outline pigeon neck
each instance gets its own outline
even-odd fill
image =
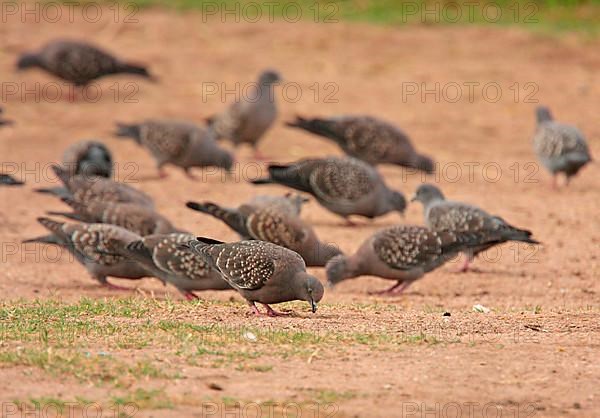
[[[310,250],[308,254],[307,265],[312,266],[325,266],[330,259],[342,253],[337,246],[332,244],[324,243],[319,243]]]

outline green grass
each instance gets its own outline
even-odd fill
[[[276,1],[274,6],[265,6],[258,12],[253,5],[260,3],[253,0],[136,0],[138,7],[158,6],[178,9],[183,11],[193,9],[201,11],[206,18],[217,18],[232,22],[241,16],[247,21],[253,21],[259,17],[266,22],[272,17],[295,22],[298,15],[300,20],[313,21],[321,23],[333,23],[344,20],[396,25],[422,24],[426,25],[447,24],[471,24],[495,26],[502,25],[517,25],[537,30],[555,32],[576,30],[596,33],[600,24],[600,0],[479,0],[475,2],[467,0],[343,0],[336,1],[290,0]],[[131,0],[121,0],[125,5]],[[226,16],[227,10],[235,12]],[[465,3],[477,3],[471,7]],[[135,14],[135,10],[130,7],[130,12]]]

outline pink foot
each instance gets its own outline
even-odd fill
[[[266,308],[267,312],[267,316],[272,317],[282,316],[286,316],[290,315],[289,313],[276,311],[271,308],[268,304],[261,304]]]
[[[373,291],[367,293],[370,295],[397,295],[402,294],[405,289],[410,285],[410,282],[398,282],[398,283],[387,289],[380,291]]]
[[[184,294],[186,300],[190,301],[199,299],[199,297],[193,293],[189,291],[186,291]]]

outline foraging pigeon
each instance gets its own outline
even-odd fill
[[[318,302],[322,299],[324,291],[322,284],[314,276],[307,274],[305,263],[300,255],[283,247],[267,242],[254,240],[226,243],[201,237],[191,241],[186,245],[207,260],[211,266],[221,273],[224,279],[246,299],[255,314],[261,314],[254,302],[264,305],[269,316],[281,315],[268,305],[295,300],[303,300],[311,303],[312,313],[316,312]]]
[[[137,263],[117,254],[119,251],[117,247],[122,247],[141,238],[140,236],[118,226],[103,224],[69,223],[58,222],[48,218],[41,217],[36,220],[52,233],[52,234],[22,241],[24,243],[37,242],[58,245],[67,249],[88,271],[94,279],[104,286],[115,289],[124,289],[107,281],[108,276],[131,279],[138,279],[151,276],[150,272]]]
[[[334,141],[349,156],[360,159],[374,165],[385,163],[393,164],[421,170],[427,173],[434,173],[434,164],[430,157],[417,153],[408,136],[398,128],[388,123],[369,116],[342,116],[325,119],[316,118],[308,119],[298,116],[294,122],[287,122],[287,126],[299,128]]]
[[[254,148],[256,158],[262,158],[257,149],[258,142],[273,123],[278,115],[273,92],[274,86],[282,80],[277,71],[267,70],[261,74],[253,91],[246,97],[232,105],[222,113],[208,118],[207,122],[217,135],[217,139],[227,138],[236,146],[246,142]]]
[[[12,176],[8,174],[0,174],[0,185],[7,186],[20,186],[25,184],[24,182],[16,179]]]
[[[554,121],[549,109],[545,107],[539,107],[536,109],[537,121],[537,129],[533,140],[534,150],[538,159],[553,176],[552,184],[555,189],[557,186],[557,175],[561,172],[565,174],[567,186],[571,177],[576,175],[580,169],[592,160],[587,143],[583,135],[576,127],[560,123]]]
[[[151,197],[140,191],[125,184],[101,177],[91,177],[79,175],[70,176],[67,170],[56,165],[52,165],[52,169],[64,187],[44,188],[35,189],[37,192],[51,194],[63,198],[71,198],[79,203],[86,205],[93,201],[101,201],[107,203],[111,202],[116,203],[131,203],[146,207],[150,209],[154,207],[154,203]]]
[[[67,40],[55,40],[45,45],[37,53],[25,53],[18,59],[17,66],[19,70],[35,67],[42,69],[53,75],[77,86],[84,86],[95,80],[104,76],[123,73],[139,75],[149,79],[153,79],[145,67],[122,61],[114,57],[100,49],[87,43]]]
[[[74,211],[73,213],[52,211],[47,213],[48,215],[59,216],[63,216],[78,221],[94,223],[105,223],[119,226],[131,231],[143,237],[152,234],[163,234],[175,232],[179,232],[167,219],[153,210],[146,207],[130,203],[118,203],[93,200],[86,204],[80,203],[68,197],[63,197],[61,200],[71,207]]]
[[[337,246],[321,242],[311,227],[295,216],[291,216],[273,207],[255,207],[251,205],[243,205],[236,209],[223,208],[213,203],[207,202],[203,203],[187,202],[187,207],[210,215],[222,221],[239,234],[242,239],[255,239],[270,242],[284,247],[296,252],[301,255],[307,266],[324,266],[331,257],[341,254]]]
[[[422,184],[417,190],[415,195],[411,201],[420,201],[423,205],[426,225],[431,229],[437,231],[470,232],[478,234],[484,242],[493,242],[489,244],[484,244],[478,247],[468,249],[465,253],[465,261],[461,271],[466,272],[470,263],[476,255],[496,245],[509,241],[516,241],[533,244],[539,244],[539,242],[531,238],[532,233],[527,230],[520,229],[512,226],[499,217],[491,215],[477,207],[459,202],[448,201],[436,186],[429,184]]]
[[[185,173],[191,177],[190,168],[195,167],[208,167],[213,166],[223,168],[228,171],[232,168],[234,161],[232,154],[228,151],[219,147],[210,129],[201,128],[189,123],[170,121],[148,120],[138,124],[127,124],[117,123],[118,128],[116,136],[133,138],[138,144],[150,151],[156,162],[160,178],[167,177],[162,167],[169,163],[184,169]]]
[[[332,157],[321,159],[306,159],[287,165],[268,165],[269,177],[252,181],[255,184],[280,184],[301,191],[312,194],[320,204],[330,211],[347,219],[351,215],[358,215],[371,218],[383,215],[391,211],[403,212],[406,207],[406,200],[400,192],[390,190],[377,170],[365,162],[352,158],[339,158]]]
[[[227,290],[232,288],[222,277],[220,273],[210,267],[205,259],[190,249],[181,245],[194,239],[194,235],[183,233],[173,233],[169,234],[159,234],[146,236],[138,241],[134,241],[119,249],[119,254],[129,257],[138,262],[149,270],[156,277],[175,286],[189,301],[198,297],[191,291],[214,290]]]
[[[429,272],[439,267],[460,252],[482,244],[481,238],[476,234],[447,231],[433,231],[425,227],[403,225],[387,228],[379,231],[365,241],[353,256],[336,256],[327,263],[326,270],[328,283],[333,286],[341,281],[364,275],[370,275],[397,281],[395,285],[385,291],[376,293],[400,293],[412,283]]]
[[[98,176],[108,178],[112,178],[113,166],[113,159],[111,153],[104,143],[93,140],[85,140],[74,143],[66,149],[63,155],[63,168],[67,171],[69,176],[79,175],[88,176]]]

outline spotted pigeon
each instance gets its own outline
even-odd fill
[[[175,286],[188,300],[198,298],[192,291],[215,290],[227,290],[232,288],[221,276],[217,271],[210,267],[206,260],[189,248],[181,245],[194,239],[194,235],[183,233],[173,233],[169,234],[162,234],[150,235],[119,248],[119,253],[138,262],[150,271],[156,277]]]
[[[307,274],[305,264],[301,256],[286,248],[267,242],[255,240],[227,243],[201,237],[191,241],[186,245],[207,260],[213,268],[220,272],[225,280],[245,298],[255,314],[261,314],[255,305],[256,301],[265,306],[268,316],[274,316],[282,314],[273,310],[269,305],[288,301],[301,300],[309,302],[313,313],[316,312],[318,302],[322,299],[324,291],[322,284],[314,276]]]
[[[225,138],[229,140],[236,146],[246,143],[254,147],[256,158],[262,158],[257,149],[259,141],[274,122],[277,116],[277,109],[274,97],[274,86],[282,80],[279,73],[273,70],[265,70],[260,76],[251,93],[234,103],[222,113],[208,118],[207,122],[217,135],[217,139]]]
[[[135,74],[153,80],[146,67],[126,62],[114,57],[108,53],[92,45],[83,42],[67,40],[55,40],[48,43],[35,53],[25,53],[18,59],[17,66],[19,70],[37,67],[59,78],[78,86],[84,86],[95,80],[105,76],[116,74]]]
[[[329,157],[321,159],[306,159],[287,165],[269,165],[268,170],[269,177],[251,181],[255,184],[280,184],[301,191],[312,194],[321,205],[330,211],[344,218],[350,223],[348,216],[353,215],[358,215],[370,218],[374,218],[396,210],[402,214],[406,207],[406,200],[402,194],[387,187],[382,177],[375,168],[363,161],[348,157],[342,158]]]
[[[101,177],[97,177],[81,175],[70,176],[68,171],[61,167],[53,165],[52,170],[63,185],[62,187],[44,188],[35,189],[37,192],[51,194],[63,198],[70,198],[79,203],[86,205],[93,201],[101,201],[107,203],[111,202],[116,203],[131,203],[146,207],[150,209],[154,207],[154,203],[151,197],[144,193],[124,183],[115,181]]]
[[[586,141],[583,135],[576,127],[564,124],[554,121],[549,109],[545,107],[538,107],[536,110],[537,122],[537,129],[534,136],[533,142],[535,154],[544,167],[553,175],[553,187],[557,188],[557,174],[564,173],[567,185],[571,177],[576,175],[579,171],[583,167],[592,160],[590,152]]]
[[[58,245],[66,249],[75,256],[76,260],[85,267],[94,279],[104,286],[115,289],[123,289],[108,282],[107,276],[130,279],[139,279],[145,277],[151,277],[151,273],[139,264],[122,256],[118,255],[118,247],[123,247],[129,243],[142,239],[139,235],[117,226],[104,224],[68,223],[58,222],[48,218],[41,217],[36,220],[52,233],[52,234],[22,241],[28,243],[34,242]]]
[[[308,119],[298,116],[294,122],[287,122],[287,126],[298,128],[331,140],[337,144],[347,155],[367,162],[374,165],[385,163],[398,165],[421,170],[427,173],[434,173],[434,163],[430,157],[417,153],[409,138],[403,131],[387,122],[368,116],[340,116],[327,119],[319,118]]]
[[[429,272],[439,267],[462,251],[482,244],[481,238],[476,234],[447,231],[434,231],[424,227],[403,225],[387,228],[379,231],[365,241],[353,256],[341,255],[333,258],[327,263],[326,270],[328,283],[333,286],[341,281],[365,275],[375,276],[396,281],[395,285],[384,291],[375,293],[400,293],[412,283]]]
[[[463,203],[446,200],[441,191],[435,186],[431,184],[423,184],[418,188],[412,201],[420,201],[423,205],[426,225],[431,229],[437,231],[471,232],[479,235],[482,241],[491,243],[468,249],[465,253],[465,261],[461,271],[466,272],[470,263],[476,255],[496,245],[509,241],[517,241],[532,244],[539,244],[539,242],[531,238],[532,232],[514,227],[509,224],[500,217],[491,215],[477,207]]]
[[[192,177],[190,170],[193,167],[219,167],[228,171],[232,168],[234,161],[232,154],[219,146],[214,137],[214,133],[210,129],[198,127],[190,123],[164,120],[147,120],[138,124],[129,124],[117,123],[118,128],[116,134],[120,137],[128,137],[133,139],[141,146],[149,150],[156,162],[160,177],[167,177],[162,167],[168,163],[182,168],[188,176]]]
[[[92,140],[84,140],[75,143],[68,147],[64,152],[62,166],[67,171],[70,176],[78,175],[89,176],[98,176],[108,178],[112,178],[113,166],[113,160],[112,155],[106,145],[98,141]]]
[[[239,234],[242,239],[255,239],[270,242],[284,247],[296,252],[301,255],[307,266],[324,266],[329,259],[341,253],[337,246],[321,242],[316,235],[313,229],[299,218],[282,212],[275,207],[255,207],[251,205],[243,205],[236,209],[228,209],[210,202],[199,203],[195,202],[187,202],[188,208],[208,214],[222,221]]]
[[[47,212],[48,215],[61,216],[83,222],[112,224],[122,227],[135,233],[143,237],[152,234],[164,234],[178,231],[167,219],[153,210],[146,207],[128,203],[118,203],[93,200],[85,204],[79,202],[67,197],[60,199],[73,209],[73,213],[53,211]]]

